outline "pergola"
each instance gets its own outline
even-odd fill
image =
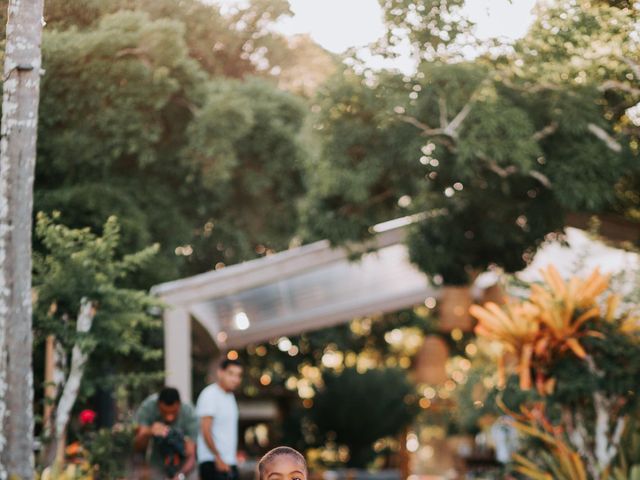
[[[166,305],[164,316],[164,351],[167,384],[177,387],[184,398],[192,398],[190,351],[192,346],[191,319],[195,320],[211,338],[220,350],[227,350],[285,335],[290,335],[331,326],[360,316],[395,311],[424,302],[425,298],[436,293],[428,284],[424,275],[409,263],[406,249],[403,244],[406,225],[411,219],[400,219],[375,226],[376,235],[370,243],[349,248],[333,248],[328,241],[321,241],[218,270],[156,286],[152,290]],[[354,262],[351,258],[357,253],[367,252]]]
[[[167,384],[177,387],[185,400],[192,398],[191,369],[192,335],[207,335],[220,352],[249,344],[330,326],[362,316],[395,311],[423,303],[428,296],[438,297],[438,289],[428,283],[424,275],[409,262],[407,250],[403,242],[409,218],[403,218],[372,227],[376,235],[369,244],[334,249],[327,241],[321,241],[218,270],[156,286],[152,290],[166,305],[164,313],[164,353]],[[618,271],[639,264],[637,255],[612,248],[592,240],[582,231],[570,228],[566,230],[569,247],[554,243],[540,250],[531,266],[520,275],[527,280],[536,280],[540,267],[552,262],[565,274],[600,266],[603,270]],[[498,278],[489,272],[476,281],[476,288],[488,287]],[[590,252],[577,266],[580,252]],[[357,260],[352,260],[354,253],[366,252]],[[192,319],[198,330],[192,332]]]

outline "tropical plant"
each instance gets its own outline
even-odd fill
[[[586,467],[590,478],[603,479],[611,469],[620,450],[621,439],[638,401],[634,393],[640,386],[638,318],[632,307],[621,305],[619,294],[609,294],[606,299],[602,298],[609,285],[610,276],[601,274],[597,269],[586,279],[575,277],[565,282],[554,267],[550,266],[543,272],[544,284],[533,285],[528,299],[510,299],[503,308],[489,302],[484,307],[473,306],[470,311],[478,320],[477,334],[495,342],[504,349],[503,361],[515,356],[514,368],[520,378],[521,390],[529,390],[535,381],[537,393],[556,416],[561,419],[563,427],[563,442],[568,441]],[[573,453],[557,442],[553,447],[562,468],[578,476],[565,478],[582,478]],[[540,438],[540,434],[530,426],[520,429]],[[499,361],[500,378],[505,378],[505,365]],[[543,437],[550,446],[552,438]],[[559,437],[554,436],[552,440],[560,442]],[[548,432],[550,424],[543,424]],[[534,420],[542,421],[540,415]]]
[[[539,452],[538,463],[530,460],[520,454],[514,454],[514,459],[516,463],[515,470],[534,480],[587,480],[587,472],[585,464],[579,454],[570,447],[564,436],[562,429],[551,424],[545,415],[543,405],[539,404],[532,409],[522,408],[522,415],[510,414],[518,420],[513,423],[516,429],[541,443],[545,447]]]
[[[519,372],[521,380],[521,388],[528,389],[532,384],[530,375],[532,359],[547,361],[554,351],[561,353],[568,349],[581,359],[586,359],[586,353],[579,340],[583,336],[599,336],[598,332],[584,328],[586,322],[597,317],[611,323],[621,297],[612,294],[607,300],[606,311],[604,316],[596,302],[598,296],[606,290],[610,276],[601,275],[597,269],[585,281],[574,276],[567,285],[552,265],[542,272],[546,282],[546,286],[532,285],[530,298],[526,301],[509,301],[503,308],[489,301],[483,308],[475,304],[469,311],[479,322],[475,330],[477,334],[499,342],[505,346],[506,352],[516,355],[519,359]],[[631,324],[633,317],[625,317],[624,324]],[[546,383],[546,389],[552,388],[553,383]],[[540,375],[536,380],[540,386]]]
[[[611,472],[610,480],[640,480],[640,426],[637,413],[633,420],[628,426],[625,434],[622,439],[619,457],[617,458],[616,463]]]
[[[563,428],[552,425],[545,415],[544,410],[544,405],[538,404],[532,409],[522,408],[522,414],[516,414],[510,411],[510,415],[516,420],[513,424],[519,431],[545,447],[536,453],[537,462],[527,459],[523,454],[514,454],[513,459],[515,463],[514,470],[534,480],[588,480],[587,467],[578,452],[570,446]],[[629,424],[621,443],[620,453],[611,469],[603,472],[602,478],[606,480],[640,480],[640,432],[637,428],[637,422],[633,421]],[[506,407],[502,403],[502,409],[507,411]]]

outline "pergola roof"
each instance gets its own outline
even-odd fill
[[[405,219],[376,226],[377,235],[370,244],[357,247],[363,251],[370,251],[354,262],[350,258],[354,252],[344,248],[332,248],[328,241],[322,241],[182,280],[167,283],[154,287],[153,292],[170,305],[184,308],[206,328],[221,348],[233,348],[283,335],[288,335],[325,327],[364,315],[394,311],[423,302],[428,295],[434,293],[423,274],[409,263],[406,249],[403,244]]]

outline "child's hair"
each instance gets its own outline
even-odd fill
[[[305,458],[301,453],[294,449],[286,446],[281,446],[273,449],[266,453],[261,459],[258,464],[258,476],[259,480],[263,480],[263,478],[267,465],[273,461],[278,457],[286,455],[292,457],[304,467],[304,473],[308,475],[308,469]]]

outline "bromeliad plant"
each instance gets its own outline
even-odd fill
[[[520,390],[534,390],[551,411],[557,412],[561,427],[550,436],[547,431],[542,438],[533,416],[519,420],[520,428],[530,436],[556,442],[553,446],[547,442],[546,450],[554,453],[567,471],[581,472],[576,459],[584,463],[588,478],[580,473],[566,478],[582,478],[603,479],[610,472],[618,454],[622,436],[638,399],[636,393],[640,388],[640,323],[632,308],[621,314],[621,296],[616,294],[605,295],[610,283],[610,276],[601,274],[597,269],[586,279],[575,277],[566,282],[552,265],[543,272],[544,283],[532,286],[527,300],[509,299],[503,307],[491,302],[482,307],[475,305],[469,310],[478,321],[475,333],[499,344],[503,353],[498,364],[499,380],[503,385],[510,365],[520,378]],[[521,467],[531,472],[531,460],[530,464],[520,463]],[[540,473],[533,478],[549,478]]]
[[[543,403],[537,403],[531,408],[521,406],[521,413],[517,414],[508,410],[504,403],[499,402],[502,409],[510,414],[514,420],[513,424],[518,431],[532,439],[540,446],[542,451],[536,453],[536,462],[529,459],[524,455],[514,453],[515,471],[535,480],[589,480],[588,468],[584,460],[580,455],[568,442],[563,428],[552,424],[545,414],[545,407]],[[628,427],[621,443],[621,450],[613,468],[605,471],[602,476],[603,480],[640,480],[640,428],[632,423]]]
[[[535,480],[588,480],[587,470],[581,457],[566,441],[562,429],[550,423],[546,416],[543,404],[538,404],[531,408],[521,407],[521,415],[510,412],[515,421],[514,425],[517,430],[535,440],[543,447],[538,457],[538,464],[520,454],[513,454],[516,464],[515,471]]]

